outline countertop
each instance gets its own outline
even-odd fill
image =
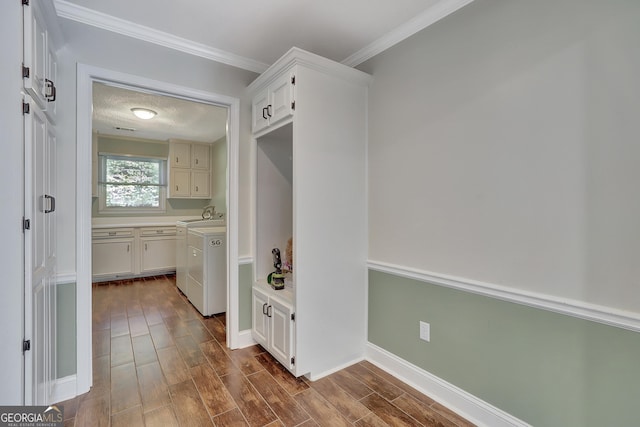
[[[92,228],[96,229],[107,228],[135,227],[166,226],[175,226],[178,220],[188,220],[202,218],[199,216],[167,216],[165,217],[101,217],[92,219]]]

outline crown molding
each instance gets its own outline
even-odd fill
[[[447,16],[475,0],[441,0],[412,19],[346,58],[341,63],[348,66],[355,67],[378,54]]]
[[[234,54],[164,32],[157,30],[86,8],[69,2],[65,0],[55,0],[55,7],[58,17],[71,20],[88,25],[172,49],[257,73],[262,73],[268,68],[268,64]]]

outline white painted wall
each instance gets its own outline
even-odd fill
[[[22,60],[22,7],[19,2],[5,2],[0,2],[0,40],[2,40],[2,66],[0,66],[0,128],[2,132],[2,140],[0,180],[3,184],[0,188],[0,227],[3,243],[0,247],[0,268],[2,275],[0,287],[0,340],[2,347],[0,354],[0,405],[19,405],[23,401],[22,378],[22,359],[21,346],[23,334],[23,238],[21,223],[24,209],[23,184],[23,126],[20,108],[22,100],[21,93],[22,81],[20,77],[20,68]]]
[[[60,58],[64,91],[60,90],[59,96],[64,114],[60,126],[59,151],[59,219],[59,272],[75,272],[75,205],[76,201],[75,186],[75,129],[76,63],[81,63],[201,90],[227,95],[241,99],[240,125],[240,159],[239,172],[240,188],[239,211],[239,255],[244,256],[251,254],[249,215],[250,211],[249,145],[250,133],[250,103],[245,94],[245,88],[257,75],[253,73],[185,54],[172,50],[66,20],[60,20],[66,46]]]
[[[636,45],[640,37],[640,2],[627,0],[602,1],[580,0],[521,2],[489,0],[473,3],[358,67],[375,76],[369,95],[369,259],[640,313],[637,279],[640,275],[640,199],[638,195],[640,148],[640,51]]]

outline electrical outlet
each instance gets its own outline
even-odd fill
[[[425,341],[430,342],[430,325],[431,324],[421,321],[419,323],[419,328],[420,332],[419,335],[420,339],[424,340]]]

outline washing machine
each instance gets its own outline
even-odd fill
[[[198,227],[188,229],[187,235],[186,268],[187,275],[186,284],[186,295],[189,300],[203,316],[209,316],[215,314],[226,312],[227,302],[227,244],[226,227]]]

